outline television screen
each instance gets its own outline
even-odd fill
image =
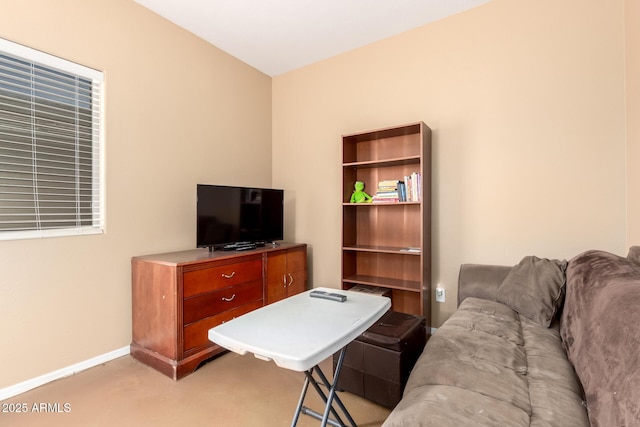
[[[197,247],[220,247],[240,243],[265,243],[283,239],[283,190],[273,189],[224,186],[197,184]]]

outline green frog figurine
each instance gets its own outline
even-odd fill
[[[362,190],[364,190],[364,183],[360,181],[356,181],[354,186],[355,188],[350,200],[350,203],[372,203],[372,197]]]

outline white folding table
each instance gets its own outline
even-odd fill
[[[208,335],[209,339],[223,347],[242,355],[248,352],[263,360],[272,360],[280,367],[305,373],[305,383],[292,422],[292,427],[297,424],[300,413],[306,414],[322,421],[323,427],[328,423],[335,426],[345,426],[333,405],[335,401],[352,426],[356,424],[336,394],[336,385],[344,359],[345,347],[353,340],[376,322],[391,306],[389,298],[369,294],[324,288],[316,288],[269,305],[210,329]],[[310,383],[326,404],[322,415],[302,405]],[[328,381],[318,364],[340,350],[332,384]],[[311,297],[313,290],[347,296],[343,302],[326,299]],[[325,385],[329,391],[328,396],[319,385]],[[320,377],[320,382],[315,379],[314,372]],[[330,412],[335,419],[329,418]]]

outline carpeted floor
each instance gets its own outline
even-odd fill
[[[279,368],[272,362],[261,361],[250,355],[242,356],[232,353],[227,353],[202,366],[194,373],[176,382],[137,361],[129,355],[43,386],[2,402],[0,408],[0,426],[44,426],[49,427],[66,426],[140,426],[203,426],[228,427],[290,426],[304,380],[304,374]],[[343,391],[340,396],[359,427],[380,426],[390,410]],[[305,404],[318,412],[323,408],[320,399],[310,387]],[[302,414],[297,426],[318,426],[320,422]],[[320,365],[327,376],[332,372],[329,358]],[[26,412],[14,412],[22,409]]]

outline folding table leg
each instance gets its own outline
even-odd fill
[[[297,406],[292,425],[294,427],[297,423],[300,413],[311,416],[322,421],[320,426],[324,427],[328,424],[338,427],[345,427],[344,423],[333,406],[334,400],[348,420],[352,427],[357,427],[355,422],[337,394],[336,391],[339,375],[344,361],[346,347],[341,350],[336,367],[333,383],[329,382],[319,366],[315,366],[309,370],[305,372],[305,381],[300,399]],[[302,405],[303,403],[310,383],[325,403],[325,409],[323,415]],[[315,369],[323,385],[329,389],[329,395],[327,396],[320,387],[320,383],[312,376]],[[330,412],[335,417],[335,421],[329,418]]]
[[[312,385],[325,404],[325,410],[330,410],[336,421],[329,419],[327,416],[327,421],[320,425],[324,426],[327,423],[339,427],[344,427],[345,425],[330,401],[327,396],[320,387],[320,383],[314,379],[312,375],[314,370],[316,371],[323,382],[322,384],[330,390],[331,386],[322,372],[319,367],[315,367],[311,370],[304,373],[309,376],[311,385]],[[319,420],[323,420],[324,414],[321,414],[303,405],[302,409],[302,413],[313,417]],[[339,404],[344,412],[346,411],[341,402]],[[336,402],[339,402],[339,398],[336,396]]]
[[[308,387],[311,379],[310,375],[305,375],[305,380],[300,398],[297,406],[294,415],[292,422],[291,427],[295,427],[299,418],[299,416],[301,412]],[[307,374],[307,372],[304,373]]]

